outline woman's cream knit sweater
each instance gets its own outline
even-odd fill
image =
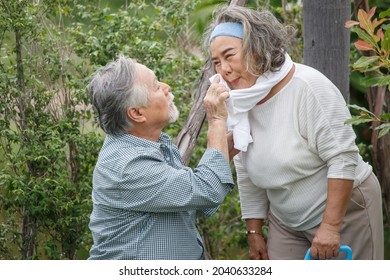
[[[300,64],[295,64],[296,68],[294,75],[287,85],[274,96],[263,104],[255,106],[249,113],[249,119],[253,141],[248,147],[247,152],[242,152],[234,158],[237,174],[241,205],[242,218],[265,218],[269,209],[285,225],[295,230],[305,230],[318,225],[321,221],[325,206],[327,191],[327,178],[338,178],[354,180],[354,186],[358,185],[368,177],[372,170],[371,166],[362,160],[355,142],[355,134],[351,126],[343,124],[350,116],[349,110],[339,90],[320,72],[310,67]]]

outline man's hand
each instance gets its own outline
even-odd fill
[[[230,96],[227,88],[223,85],[219,83],[220,78],[216,77],[209,88],[203,101],[206,111],[207,118],[209,123],[215,120],[222,120],[226,122],[228,114],[227,107],[225,101]]]
[[[204,99],[204,104],[206,112],[208,123],[207,143],[207,147],[216,149],[220,151],[225,157],[228,161],[230,160],[229,155],[227,138],[226,134],[227,128],[227,120],[228,114],[226,102],[225,102],[229,95],[227,88],[223,85],[219,84],[219,77],[213,81],[213,82],[209,88]]]

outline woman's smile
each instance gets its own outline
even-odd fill
[[[238,79],[235,79],[228,83],[232,89],[236,89],[239,83],[240,79],[241,78],[236,78]]]

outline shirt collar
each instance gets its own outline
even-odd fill
[[[172,141],[171,137],[167,134],[163,132],[162,132],[157,142],[152,141],[129,134],[126,134],[118,136],[107,135],[108,138],[111,139],[117,138],[118,140],[131,143],[137,146],[148,147],[152,146],[158,148],[163,144],[167,146],[171,146],[173,144]]]

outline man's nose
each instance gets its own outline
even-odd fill
[[[161,83],[163,88],[164,93],[167,95],[170,91],[171,87],[167,84],[163,83]]]

